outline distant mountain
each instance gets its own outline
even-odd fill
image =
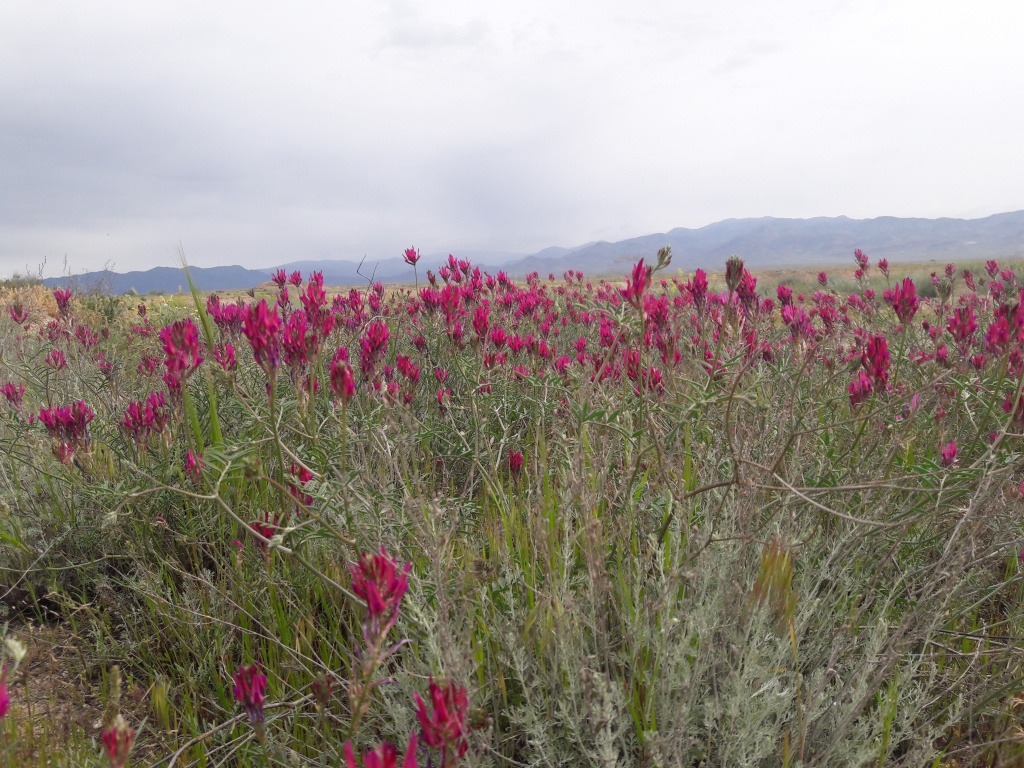
[[[620,273],[639,257],[653,258],[661,247],[670,245],[673,252],[673,265],[690,271],[697,267],[719,269],[732,253],[742,256],[750,267],[761,268],[851,262],[853,251],[859,247],[874,259],[885,258],[895,261],[947,261],[1024,257],[1024,210],[972,220],[883,217],[858,221],[847,217],[800,219],[762,218],[724,220],[698,229],[677,228],[662,234],[648,235],[613,243],[601,242],[570,250],[565,254],[549,257],[541,252],[506,267],[516,274],[538,271],[542,273],[579,269],[591,274]]]
[[[739,254],[752,268],[765,268],[850,262],[855,248],[863,249],[872,259],[887,258],[893,261],[954,261],[1024,257],[1024,210],[971,220],[882,217],[857,221],[846,217],[799,219],[769,218],[729,219],[695,229],[679,228],[616,242],[594,242],[572,248],[552,246],[530,256],[498,251],[462,251],[454,255],[486,266],[491,272],[502,268],[515,278],[533,272],[561,274],[575,268],[589,275],[620,275],[639,258],[653,258],[661,246],[672,246],[674,266],[690,271],[698,267],[714,270],[720,268],[731,254]],[[288,271],[321,271],[328,286],[365,285],[369,281],[410,282],[413,270],[400,258],[380,260],[350,261],[298,261],[280,265]],[[121,274],[106,271],[44,280],[47,287],[65,285],[72,280],[81,287],[98,287],[114,293],[188,290],[181,268],[157,268],[146,271]],[[249,289],[269,280],[272,269],[254,270],[233,266],[189,269],[199,288],[209,291]],[[428,268],[437,270],[448,254],[429,254],[420,263],[421,279]]]
[[[190,290],[183,268],[158,267],[149,270],[124,273],[117,273],[107,270],[86,273],[71,277],[48,278],[43,280],[44,285],[51,287],[75,286],[85,290],[99,290],[115,294],[129,293],[133,290],[141,295],[153,292],[173,293]],[[270,271],[252,270],[237,266],[224,266],[207,268],[189,267],[194,282],[203,290],[209,291],[247,289],[268,280]]]

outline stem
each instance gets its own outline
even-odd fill
[[[271,427],[278,466],[277,472],[278,478],[278,495],[282,522],[288,513],[284,490],[284,464],[276,412],[276,392],[277,372],[276,368],[271,375],[268,397]]]

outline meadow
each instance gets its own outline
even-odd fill
[[[0,297],[0,627],[0,766],[565,766],[999,766],[1024,764],[1024,584],[1024,293],[1019,264],[891,265],[856,252],[848,268],[751,274],[735,256],[714,275],[677,271],[667,250],[616,280],[533,274],[522,284],[452,257],[433,273],[409,250],[410,285],[329,291],[318,275],[280,274],[252,296],[119,297],[11,283]]]

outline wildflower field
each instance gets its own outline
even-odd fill
[[[0,323],[0,654],[0,766],[601,766],[996,766],[1024,764],[1024,623],[1021,552],[1024,541],[1024,284],[1017,264],[951,264],[929,276],[858,253],[842,273],[765,285],[734,256],[718,275],[679,273],[666,250],[617,281],[591,280],[576,271],[515,282],[452,258],[433,275],[409,249],[410,285],[330,291],[318,275],[274,274],[272,286],[238,301],[194,291],[186,304],[11,286]]]

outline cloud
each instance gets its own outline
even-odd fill
[[[1024,22],[1024,5],[970,14],[954,3],[822,5],[815,0],[769,5],[743,0],[696,6],[640,0],[627,8],[611,0],[493,4],[455,0],[450,3],[339,4],[315,1],[295,7],[256,8],[242,2],[149,4],[104,0],[54,9],[37,3],[11,6],[0,37],[0,272],[42,262],[59,271],[66,252],[72,272],[114,261],[122,269],[172,263],[179,240],[195,264],[242,263],[262,268],[283,259],[394,255],[412,243],[429,253],[467,248],[521,251],[636,235],[746,215],[947,215],[1017,209],[1024,194],[1024,157],[1017,149],[1024,124],[1024,103],[1009,98],[1024,58],[1012,35]]]
[[[715,75],[727,75],[739,70],[747,68],[757,64],[763,64],[766,57],[785,51],[785,46],[779,42],[766,40],[750,40],[743,44],[712,68],[711,72]]]

